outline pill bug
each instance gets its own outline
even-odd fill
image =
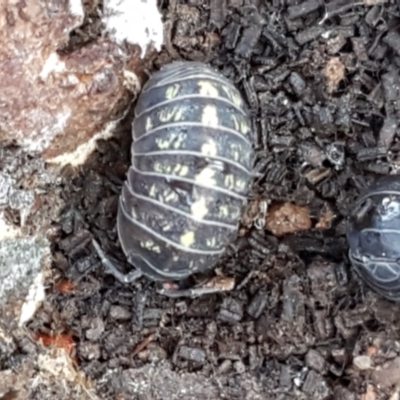
[[[197,62],[175,62],[165,66],[151,77],[143,88],[136,105],[132,131],[131,164],[120,196],[117,223],[119,241],[129,263],[142,273],[154,280],[181,280],[195,273],[204,271],[214,266],[228,244],[234,239],[251,184],[253,162],[252,135],[249,115],[240,93],[229,80],[205,64]]]
[[[375,182],[358,198],[353,212],[347,224],[347,238],[350,249],[349,257],[356,270],[364,281],[374,290],[382,296],[392,300],[400,301],[400,175],[392,175],[380,179]]]

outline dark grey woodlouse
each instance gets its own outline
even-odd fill
[[[353,265],[365,283],[382,296],[392,300],[400,301],[400,175],[392,175],[380,179],[373,183],[358,199],[347,226],[347,239],[350,247],[349,257]]]
[[[133,141],[131,150],[132,162],[120,198],[117,223],[119,240],[129,263],[137,269],[129,277],[117,273],[120,280],[131,281],[142,273],[154,280],[181,280],[193,274],[213,267],[236,234],[238,226],[252,181],[253,155],[251,125],[246,106],[239,92],[230,81],[208,66],[197,62],[175,62],[165,66],[148,80],[138,100],[132,129]]]

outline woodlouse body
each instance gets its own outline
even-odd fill
[[[351,261],[363,280],[373,289],[384,297],[393,300],[400,300],[400,175],[394,175],[381,178],[369,187],[357,200],[355,209],[349,221],[347,229],[347,237],[350,248],[349,255]]]
[[[164,67],[152,76],[144,87],[137,103],[133,125],[132,163],[120,197],[117,226],[120,241],[129,263],[154,280],[179,280],[212,267],[220,257],[228,243],[234,238],[251,183],[253,156],[250,121],[244,102],[237,89],[223,76],[204,64],[195,62],[175,62]]]

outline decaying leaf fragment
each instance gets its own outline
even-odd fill
[[[284,203],[282,204],[275,204],[270,207],[266,219],[266,228],[276,236],[281,236],[298,231],[310,229],[312,224],[309,215],[308,208],[289,203]]]

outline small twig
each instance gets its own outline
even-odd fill
[[[237,291],[241,290],[249,281],[256,273],[256,271],[252,270],[251,270],[243,280],[237,285],[236,290]]]
[[[154,333],[152,334],[151,334],[136,346],[132,353],[132,357],[134,357],[148,346],[154,339],[156,335]]]

